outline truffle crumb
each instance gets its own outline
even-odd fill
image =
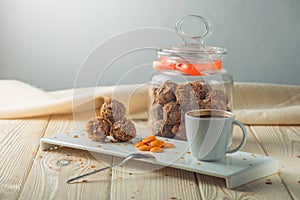
[[[270,181],[266,181],[265,184],[267,184],[271,185],[273,183]]]

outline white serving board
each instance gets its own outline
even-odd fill
[[[234,188],[249,182],[278,172],[279,168],[279,161],[275,158],[239,151],[235,153],[227,155],[225,159],[217,162],[209,162],[199,161],[192,156],[188,147],[187,142],[173,139],[159,138],[159,139],[173,143],[176,147],[174,148],[165,149],[163,153],[150,153],[156,157],[156,160],[149,159],[141,160],[143,161],[165,166],[167,166],[190,171],[222,178],[226,179],[226,184],[228,188]],[[141,138],[137,137],[130,142],[122,143],[101,143],[89,140],[85,131],[74,131],[70,133],[62,133],[56,136],[42,138],[40,142],[42,150],[48,150],[56,146],[61,146],[79,149],[99,153],[107,154],[121,157],[125,157],[129,154],[135,152],[139,152],[134,145]]]

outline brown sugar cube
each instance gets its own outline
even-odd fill
[[[110,135],[115,139],[122,142],[126,142],[132,139],[136,136],[136,130],[135,126],[131,120],[126,119],[122,119],[122,120],[115,122],[111,128],[111,130]]]
[[[172,138],[176,135],[172,132],[172,126],[170,125],[166,125],[163,120],[159,120],[159,121],[152,122],[152,127],[151,125],[152,131],[152,132],[154,135],[168,138]]]
[[[198,107],[197,97],[196,96],[191,83],[186,83],[188,84],[178,85],[175,93],[175,94],[177,101],[180,105],[181,110],[185,112],[190,110],[197,109]]]
[[[116,121],[123,119],[126,113],[126,111],[125,107],[122,103],[115,99],[111,98],[106,98],[103,103],[100,110],[100,116],[108,121],[112,124]]]
[[[99,117],[95,117],[97,118],[91,119],[89,120],[86,125],[86,130],[88,134],[88,138],[95,141],[104,141],[107,135],[108,137],[110,130],[110,123],[106,120]]]
[[[150,109],[150,116],[152,121],[160,120],[163,119],[163,106],[159,104],[153,104],[151,108]]]
[[[166,104],[165,104],[163,108],[163,119],[166,125],[173,125],[179,123],[180,123],[181,119],[181,112],[179,104],[178,104],[175,102],[170,102]]]
[[[176,100],[175,93],[174,95],[177,85],[176,83],[169,81],[167,81],[159,87],[157,89],[155,92],[155,102],[158,103],[162,105],[171,101],[175,101]]]

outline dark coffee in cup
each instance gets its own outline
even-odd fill
[[[193,117],[204,118],[229,118],[225,116],[213,115],[202,115],[204,116],[198,115],[200,116],[195,116]]]
[[[224,111],[218,110],[194,110],[189,112],[189,116],[199,118],[228,118],[232,117],[232,113]]]

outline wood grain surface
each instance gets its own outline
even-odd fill
[[[92,154],[86,151],[60,147],[47,151],[40,151],[39,146],[39,141],[41,137],[63,133],[67,134],[78,127],[84,127],[86,119],[82,118],[78,121],[74,121],[72,115],[56,115],[56,116],[19,120],[0,120],[0,199],[44,199],[134,199],[183,199],[283,199],[300,199],[300,126],[251,126],[247,127],[249,135],[248,141],[242,151],[271,156],[280,160],[280,172],[233,189],[226,188],[225,180],[182,170],[150,164],[139,161],[131,161],[117,168],[92,175],[71,184],[66,184],[67,179],[120,161],[122,158],[99,154]],[[240,130],[235,127],[233,145],[237,144],[241,138]]]
[[[256,127],[251,127],[251,129],[259,141],[267,155],[280,159],[280,166],[279,175],[281,178],[283,183],[292,196],[292,197],[296,199],[300,199],[300,127],[294,126],[260,126]]]
[[[37,119],[15,120],[0,120],[0,199],[3,200],[17,199],[27,178],[29,172],[36,155],[39,145],[39,140],[43,135],[47,126],[50,117],[42,117]]]
[[[111,164],[112,156],[102,155],[96,155],[97,159],[87,151],[76,150],[67,148],[58,148],[51,151],[43,151],[39,150],[28,179],[21,194],[20,199],[98,199],[110,199],[111,173],[108,171],[96,174],[86,179],[80,180],[71,184],[66,183],[67,179]],[[51,117],[45,136],[54,135],[61,133],[67,133],[77,127],[73,120],[72,116],[68,115],[64,115],[62,116],[55,116]],[[58,162],[68,160],[70,164],[61,167]],[[77,121],[76,123],[81,123]]]

